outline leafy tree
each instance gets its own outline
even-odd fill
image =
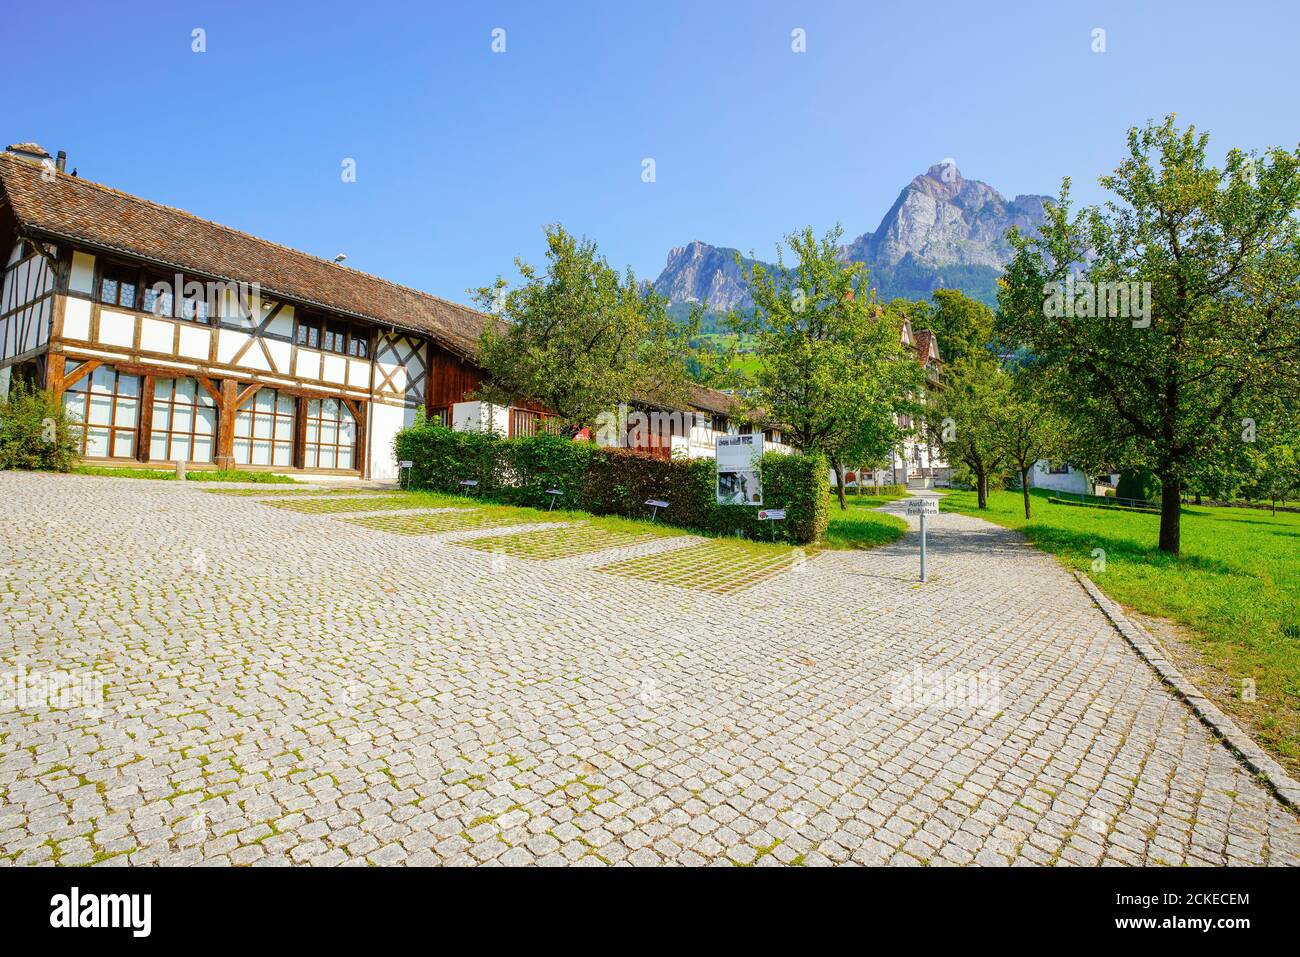
[[[777,248],[777,266],[752,265],[750,290],[756,305],[751,315],[732,314],[734,331],[752,337],[757,363],[751,399],[769,420],[778,422],[799,449],[824,453],[837,475],[841,509],[847,508],[843,482],[844,466],[886,434],[891,445],[898,437],[893,415],[911,408],[921,381],[921,369],[901,343],[901,325],[876,305],[861,264],[842,262],[837,249],[841,231],[837,226],[818,241],[810,227],[785,239],[799,263],[787,269],[782,248]]]
[[[1128,154],[1114,173],[1099,180],[1116,197],[1103,208],[1089,207],[1072,217],[1067,179],[1036,240],[1011,232],[1014,253],[999,294],[998,326],[1005,340],[1026,346],[1035,360],[1032,367],[1058,407],[1117,466],[1147,465],[1161,478],[1162,496],[1159,548],[1177,554],[1180,543],[1180,502],[1183,484],[1200,463],[1222,455],[1229,424],[1240,421],[1260,394],[1296,389],[1300,373],[1300,222],[1295,215],[1300,199],[1300,150],[1269,149],[1262,157],[1232,149],[1222,170],[1206,162],[1207,137],[1191,128],[1178,130],[1173,117],[1128,131]]]
[[[476,302],[505,321],[488,325],[481,338],[481,363],[488,376],[479,396],[501,404],[528,399],[559,415],[573,432],[595,425],[599,416],[634,398],[676,408],[685,405],[689,343],[696,330],[699,315],[683,326],[668,316],[666,300],[638,283],[630,270],[622,276],[599,255],[594,241],[576,239],[557,224],[546,229],[547,263],[544,273],[521,260],[515,260],[523,283],[512,290],[504,278],[475,292]]]
[[[989,360],[966,358],[958,360],[948,367],[944,389],[934,395],[927,407],[928,434],[936,440],[945,459],[962,463],[975,478],[979,509],[986,509],[990,481],[1002,475],[1008,459],[1001,421],[1006,412],[1015,402],[1010,377]]]
[[[940,354],[946,364],[967,357],[987,357],[994,337],[994,314],[988,306],[955,289],[938,289],[932,295],[934,306],[913,318],[913,328],[932,330],[938,338]]]
[[[1257,450],[1254,454],[1257,460],[1255,481],[1251,485],[1255,497],[1269,500],[1274,514],[1279,500],[1285,505],[1288,498],[1295,498],[1300,491],[1300,447],[1289,444],[1273,444]]]
[[[993,418],[993,430],[1005,461],[1016,470],[1021,484],[1025,517],[1031,519],[1031,498],[1029,490],[1029,474],[1038,460],[1059,460],[1064,458],[1068,440],[1067,425],[1050,409],[1035,398],[1022,384],[1006,391],[1005,403]]]
[[[1121,473],[1116,492],[1116,498],[1138,502],[1147,502],[1161,496],[1162,487],[1160,481],[1149,469],[1139,468]]]
[[[1280,407],[1259,424],[1257,432],[1249,443],[1243,443],[1243,457],[1247,465],[1243,468],[1245,490],[1250,497],[1270,500],[1275,514],[1277,502],[1300,497],[1300,418],[1294,410]]]
[[[879,402],[864,410],[857,424],[856,431],[849,435],[843,447],[843,463],[853,463],[859,472],[855,488],[860,496],[862,488],[862,472],[864,468],[874,471],[891,461],[893,452],[905,435],[905,431],[898,424],[893,405],[887,402]],[[843,499],[844,492],[841,481],[840,495]],[[844,477],[837,472],[837,482]]]

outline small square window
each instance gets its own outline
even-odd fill
[[[117,267],[110,267],[104,271],[101,279],[100,300],[103,304],[120,306],[129,309],[136,309],[138,277],[128,270]]]
[[[346,350],[346,340],[347,336],[346,327],[338,324],[330,323],[326,328],[324,339],[324,350],[343,354]]]

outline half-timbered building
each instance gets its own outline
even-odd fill
[[[3,298],[0,302],[0,394],[18,377],[54,391],[82,424],[81,457],[109,464],[257,469],[390,479],[397,474],[391,440],[421,412],[459,429],[495,429],[509,435],[527,435],[554,426],[555,417],[536,407],[495,407],[474,399],[483,374],[474,361],[482,331],[492,316],[69,174],[38,145],[21,143],[0,154],[0,259],[4,264]],[[734,398],[701,388],[691,397],[696,415],[650,450],[654,454],[712,455],[714,433],[741,429]]]

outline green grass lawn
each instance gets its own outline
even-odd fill
[[[879,506],[888,502],[908,497],[903,495],[864,496],[860,497],[849,495],[847,510],[841,510],[834,496],[830,504],[830,520],[824,540],[825,547],[835,549],[868,549],[888,544],[901,538],[907,531],[907,523],[899,517],[874,511]]]
[[[1025,521],[1020,492],[992,492],[989,510],[979,511],[973,492],[953,492],[943,498],[941,508],[978,516],[1021,531],[1036,546],[1057,556],[1066,566],[1086,572],[1109,597],[1146,615],[1170,619],[1186,628],[1194,651],[1211,673],[1223,679],[1201,689],[1252,731],[1295,774],[1300,771],[1300,514],[1244,509],[1183,506],[1181,528],[1182,554],[1176,558],[1157,551],[1159,516],[1128,512],[1114,512],[1050,504],[1046,492],[1033,492],[1032,520]],[[1256,703],[1241,701],[1242,678],[1256,681]],[[1094,548],[1105,551],[1105,570],[1094,570]]]
[[[288,476],[259,471],[220,470],[187,471],[186,478],[191,481],[202,482],[228,482],[266,484],[298,484],[296,480]],[[89,466],[83,465],[72,468],[74,474],[108,477],[162,480],[176,480],[175,470],[119,467]]]

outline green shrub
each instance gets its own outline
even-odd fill
[[[1137,470],[1122,474],[1118,483],[1116,491],[1116,498],[1148,501],[1158,501],[1161,497],[1162,484],[1150,470]]]
[[[602,448],[594,450],[580,506],[597,514],[616,514],[640,519],[650,515],[647,499],[667,501],[669,507],[659,510],[658,518],[676,526],[721,535],[738,535],[755,539],[809,543],[821,540],[829,520],[829,494],[824,481],[827,466],[823,457],[814,455],[765,453],[761,465],[765,508],[786,509],[787,519],[775,523],[758,520],[758,508],[748,505],[719,505],[716,501],[715,462],[708,458],[659,460],[624,449]]]
[[[759,522],[755,506],[716,504],[713,459],[657,459],[625,449],[608,448],[548,435],[506,440],[489,433],[459,432],[429,422],[419,422],[398,434],[394,444],[398,460],[412,460],[411,487],[448,492],[461,492],[460,479],[478,479],[478,494],[506,502],[545,508],[550,504],[546,489],[559,488],[566,493],[557,505],[601,515],[648,518],[652,510],[644,503],[652,498],[670,503],[658,512],[658,521],[711,534],[738,534],[752,538],[808,543],[820,540],[829,522],[829,496],[825,486],[826,462],[821,456],[769,453],[761,461],[765,507],[787,509],[785,522]]]
[[[400,431],[393,441],[397,459],[413,461],[409,487],[453,493],[465,491],[459,483],[463,480],[473,480],[479,483],[473,493],[488,496],[496,495],[500,485],[501,471],[500,446],[505,440],[493,432],[460,432],[430,421],[418,421],[412,426]]]
[[[62,405],[51,392],[29,387],[23,380],[12,383],[9,395],[0,402],[0,469],[32,469],[68,472],[76,461],[82,426],[70,418]]]
[[[547,494],[548,489],[558,489],[564,493],[556,503],[557,507],[579,507],[585,479],[595,447],[590,443],[576,441],[545,433],[501,442],[503,473],[506,484],[501,490],[501,497],[515,504],[544,508],[550,507],[552,496]]]

